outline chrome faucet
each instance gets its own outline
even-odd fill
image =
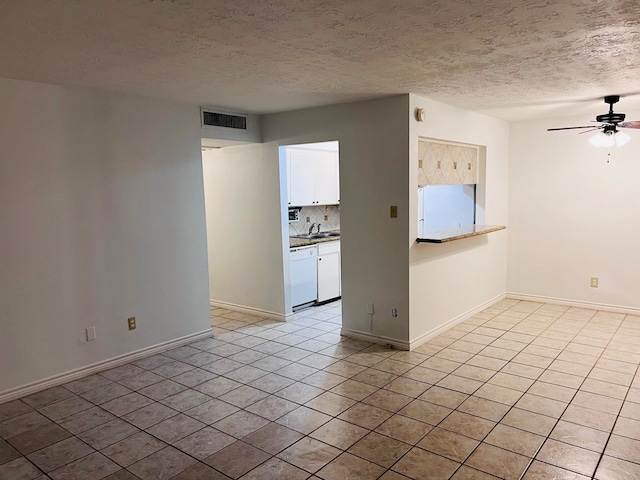
[[[315,223],[311,223],[313,224],[309,227],[309,232],[308,230],[309,235],[311,235],[314,227],[315,227]]]
[[[317,232],[319,235],[320,231],[321,224],[318,224],[317,227]]]

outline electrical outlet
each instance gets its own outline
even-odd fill
[[[391,310],[391,316],[395,318],[396,317],[398,316],[398,312],[397,308],[393,307]]]
[[[96,328],[97,327],[93,326],[86,329],[86,338],[88,342],[96,340]]]
[[[306,223],[310,223],[310,217],[306,217]]]
[[[328,221],[328,215],[324,215],[324,221]]]
[[[136,328],[136,318],[134,317],[130,317],[127,319],[128,325],[128,329],[131,330],[135,330]]]
[[[593,288],[598,288],[599,284],[599,281],[598,277],[591,277],[590,280],[590,286]]]
[[[390,218],[397,218],[398,215],[397,206],[393,205],[391,206],[390,207]]]

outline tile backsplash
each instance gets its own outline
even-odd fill
[[[310,225],[315,224],[314,230],[315,232],[319,223],[321,226],[321,231],[340,230],[340,214],[339,205],[313,206],[302,207],[299,217],[299,221],[289,223],[289,234],[290,236],[308,233]],[[307,222],[307,217],[310,220]]]

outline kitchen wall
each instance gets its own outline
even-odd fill
[[[594,148],[587,140],[593,133],[578,135],[575,131],[547,132],[547,128],[586,124],[590,119],[582,116],[512,123],[509,177],[509,223],[508,292],[542,298],[564,299],[595,307],[603,305],[635,309],[640,308],[638,289],[640,282],[640,250],[637,245],[640,234],[640,212],[638,194],[640,175],[640,130],[624,130],[633,138],[624,148]],[[590,288],[590,277],[599,277],[599,288]],[[640,119],[640,112],[626,112],[629,119]]]
[[[409,96],[402,95],[376,100],[302,110],[264,116],[263,121],[263,141],[272,143],[265,155],[265,160],[271,165],[285,165],[285,160],[279,156],[278,146],[338,140],[340,147],[340,199],[343,329],[350,332],[371,333],[378,337],[408,341],[409,289],[407,233],[409,229],[408,171],[409,135],[407,118]],[[392,204],[398,206],[398,218],[389,218],[389,208]],[[371,318],[367,313],[367,303],[374,303],[376,313]],[[286,215],[286,186],[285,194],[281,195],[281,211]],[[288,264],[280,267],[285,273],[284,281],[288,283]],[[286,238],[289,230],[285,220],[281,238]],[[399,314],[395,319],[387,313],[397,307]],[[285,308],[290,309],[290,302],[285,298]],[[279,279],[275,271],[273,283]]]
[[[0,393],[69,371],[209,329],[205,221],[198,107],[134,96],[0,79],[0,326]],[[96,325],[97,340],[86,343],[85,328]],[[136,315],[137,330],[128,332],[125,319]]]
[[[339,205],[323,205],[319,206],[310,206],[302,207],[299,214],[299,220],[294,222],[289,222],[289,236],[309,233],[309,228],[315,223],[314,232],[317,230],[317,226],[320,225],[321,231],[340,230],[340,209]]]
[[[509,126],[507,122],[442,104],[414,95],[410,95],[410,106],[406,112],[410,126],[408,166],[409,184],[407,191],[409,198],[409,210],[408,241],[410,249],[410,338],[414,341],[500,297],[506,290],[507,254],[507,238],[510,234],[511,226],[507,220],[509,140]],[[418,210],[418,136],[434,139],[457,142],[481,146],[485,164],[478,189],[478,223],[502,225],[508,225],[508,229],[486,235],[442,244],[416,243]],[[426,118],[424,122],[417,122],[414,117],[416,108],[425,108]]]
[[[285,318],[284,258],[282,226],[285,219],[281,210],[280,187],[280,175],[278,159],[268,161],[267,151],[278,146],[258,144],[229,147],[203,151],[203,161],[206,207],[210,281],[210,299],[219,303],[256,310],[260,313]],[[288,234],[286,240],[288,248]]]

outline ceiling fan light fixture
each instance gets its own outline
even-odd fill
[[[589,142],[595,147],[600,147],[605,146],[605,143],[608,137],[603,133],[602,132],[598,132],[589,139]]]
[[[615,141],[615,144],[619,147],[623,146],[624,145],[630,141],[631,137],[623,132],[617,132],[614,137]]]

